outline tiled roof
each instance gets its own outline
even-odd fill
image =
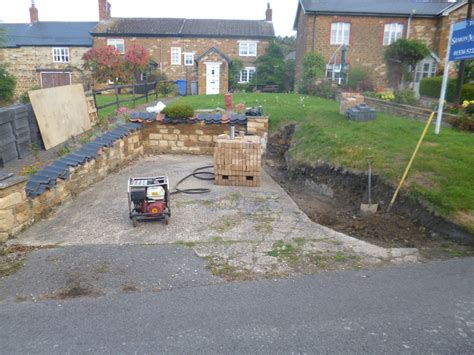
[[[329,0],[301,0],[300,2],[305,12],[316,13],[322,13],[361,14],[384,14],[393,16],[400,15],[407,16],[413,13],[416,16],[437,16],[447,9],[457,4],[454,2],[429,2],[417,0]]]
[[[244,38],[271,38],[275,36],[273,23],[262,20],[234,20],[212,19],[194,19],[172,18],[112,18],[109,20],[100,22],[92,31],[93,35],[101,36],[105,35],[142,36],[167,36],[190,37],[221,37]]]
[[[4,28],[7,32],[7,43],[1,46],[4,47],[39,46],[75,46],[92,47],[92,38],[90,34],[91,29],[96,26],[97,22],[38,22],[34,24],[23,24],[0,23],[0,28]]]
[[[72,153],[62,157],[40,171],[29,179],[25,189],[28,196],[31,197],[39,196],[47,190],[55,187],[58,179],[66,180],[69,176],[69,168],[84,164],[91,159],[96,159],[99,154],[99,150],[103,147],[107,147],[113,145],[115,141],[130,134],[142,126],[140,123],[129,123],[116,128],[101,136]]]

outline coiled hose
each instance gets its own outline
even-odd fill
[[[179,180],[177,184],[175,185],[174,190],[170,192],[171,195],[180,193],[189,194],[202,194],[211,192],[211,189],[207,188],[196,188],[180,189],[178,186],[183,182],[189,178],[194,177],[200,180],[210,181],[214,180],[214,173],[211,171],[201,171],[208,169],[213,168],[213,165],[206,166],[200,167],[196,169],[190,174]]]

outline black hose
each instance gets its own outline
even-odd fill
[[[181,179],[175,186],[173,191],[170,192],[171,195],[180,193],[189,194],[202,194],[211,192],[210,188],[199,188],[179,189],[178,186],[183,182],[189,178],[194,177],[200,180],[205,180],[210,181],[214,180],[214,173],[210,171],[201,171],[203,170],[213,168],[213,164],[208,166],[205,166],[197,168],[190,174]]]

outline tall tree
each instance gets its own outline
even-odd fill
[[[258,85],[279,85],[280,90],[284,90],[285,76],[285,64],[284,55],[283,51],[281,47],[275,43],[271,43],[267,48],[265,54],[259,57],[256,61],[256,65],[258,80]]]
[[[324,78],[325,73],[326,69],[326,63],[324,57],[320,53],[314,52],[309,52],[304,55],[303,60],[303,71],[301,87],[300,86],[299,91],[305,94],[312,91],[316,85],[316,80]]]

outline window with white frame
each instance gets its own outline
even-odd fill
[[[338,23],[332,23],[331,26],[331,33],[330,44],[333,45],[345,45],[349,44],[350,32],[350,23],[344,23],[340,22]]]
[[[69,48],[63,47],[55,47],[57,48],[53,48],[53,62],[56,63],[69,63],[70,61],[70,59]]]
[[[184,59],[184,65],[187,66],[193,66],[194,64],[194,53],[183,53]]]
[[[240,71],[239,82],[240,83],[247,83],[251,82],[254,77],[255,77],[256,71],[255,67],[246,67]]]
[[[339,84],[341,84],[343,79],[341,71],[341,64],[327,64],[326,67],[326,78],[329,80],[337,82]],[[346,64],[346,72],[348,71],[348,67]]]
[[[402,38],[403,34],[403,24],[395,23],[391,23],[389,24],[385,24],[384,28],[384,32],[383,45],[387,46]]]
[[[181,48],[177,47],[172,47],[171,50],[171,64],[174,65],[181,65]]]
[[[253,41],[243,41],[239,42],[239,56],[257,56],[257,42]]]
[[[435,60],[431,57],[427,57],[416,65],[415,72],[415,83],[419,83],[423,78],[432,77],[436,75],[437,64]]]
[[[107,45],[110,46],[115,47],[121,55],[125,53],[125,50],[124,39],[108,39],[107,41]]]

